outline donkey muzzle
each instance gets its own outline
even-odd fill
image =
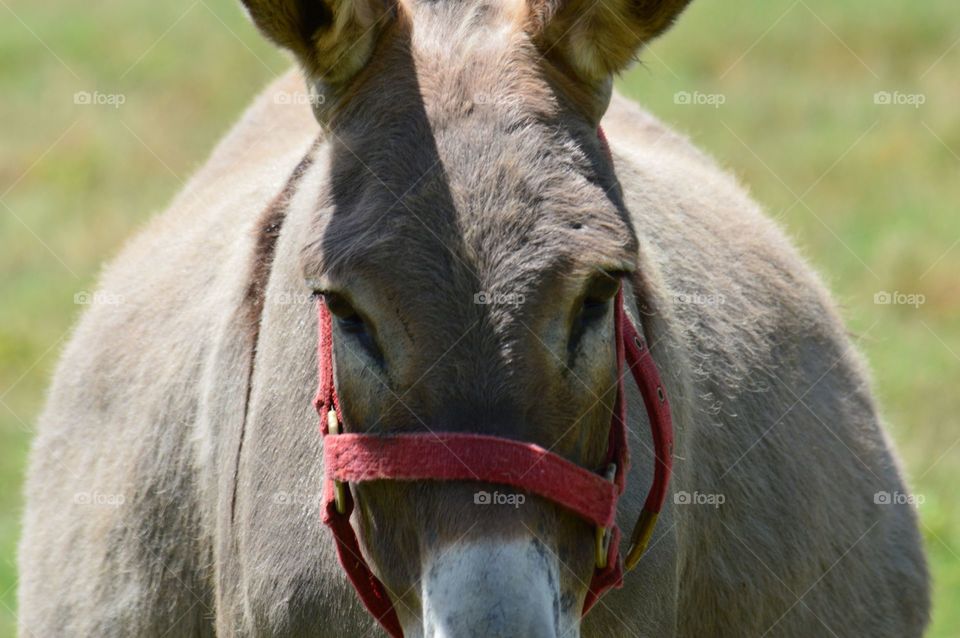
[[[514,539],[479,539],[456,546],[456,551],[441,551],[427,559],[421,586],[422,614],[422,637],[430,638],[555,638],[560,635],[575,638],[579,635],[580,610],[571,608],[563,612],[560,597],[560,567],[557,557],[534,538],[519,537]],[[408,631],[404,635],[414,635],[420,632]]]

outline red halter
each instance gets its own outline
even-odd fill
[[[615,299],[615,330],[618,378],[618,391],[610,429],[606,460],[613,476],[597,474],[534,444],[482,434],[428,433],[381,435],[341,433],[342,411],[334,383],[331,316],[323,300],[318,301],[318,328],[319,390],[314,404],[320,414],[324,448],[323,521],[333,532],[339,560],[366,608],[393,638],[403,638],[401,625],[384,585],[372,572],[361,551],[350,517],[354,504],[346,483],[379,480],[426,481],[471,481],[509,485],[554,502],[597,527],[597,564],[583,608],[584,616],[606,590],[622,586],[624,567],[631,569],[642,557],[665,498],[672,467],[672,427],[669,405],[651,354],[623,309],[622,289]],[[619,557],[620,534],[615,522],[617,500],[624,491],[629,462],[624,385],[625,362],[640,389],[651,426],[655,458],[654,477],[624,562]]]

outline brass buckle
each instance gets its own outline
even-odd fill
[[[334,480],[335,500],[336,511],[340,514],[346,514],[346,485],[340,481]],[[336,435],[340,434],[340,427],[336,412],[333,408],[327,412],[328,435]]]
[[[602,569],[607,568],[609,548],[612,535],[611,528],[597,526],[595,532],[595,564],[597,569]],[[605,473],[605,477],[607,481],[613,482],[615,478],[617,469],[616,463],[612,463],[608,465]]]
[[[644,554],[651,538],[659,515],[658,513],[643,509],[634,527],[631,537],[631,543],[626,555],[624,562],[625,571],[630,571],[637,565]]]

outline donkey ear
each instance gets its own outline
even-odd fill
[[[242,0],[252,20],[263,34],[278,45],[291,51],[305,70],[311,90],[316,91],[314,109],[320,119],[320,105],[331,92],[335,96],[368,62],[380,35],[395,15],[395,3],[391,0]]]
[[[667,29],[691,0],[533,0],[536,7],[533,13],[539,18],[540,41],[544,51],[559,56],[584,80],[590,82],[607,81],[611,75],[624,69],[634,57],[640,48]]]

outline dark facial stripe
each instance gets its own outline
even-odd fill
[[[256,235],[256,245],[253,253],[249,279],[244,300],[245,311],[243,315],[247,324],[247,329],[256,344],[264,301],[264,296],[274,258],[276,243],[284,223],[289,202],[296,190],[302,177],[313,163],[315,151],[322,141],[321,137],[313,143],[310,149],[291,174],[282,190],[261,214],[255,229]]]
[[[256,235],[256,244],[253,252],[249,279],[239,315],[245,326],[245,330],[250,346],[250,357],[247,380],[247,390],[244,408],[244,416],[241,424],[234,464],[234,477],[230,519],[232,525],[235,515],[239,467],[249,411],[249,403],[255,364],[255,357],[259,336],[260,321],[264,303],[264,294],[269,277],[275,253],[276,243],[285,220],[288,205],[302,177],[313,163],[314,154],[322,141],[322,136],[315,141],[289,177],[284,187],[261,214],[255,229]]]

